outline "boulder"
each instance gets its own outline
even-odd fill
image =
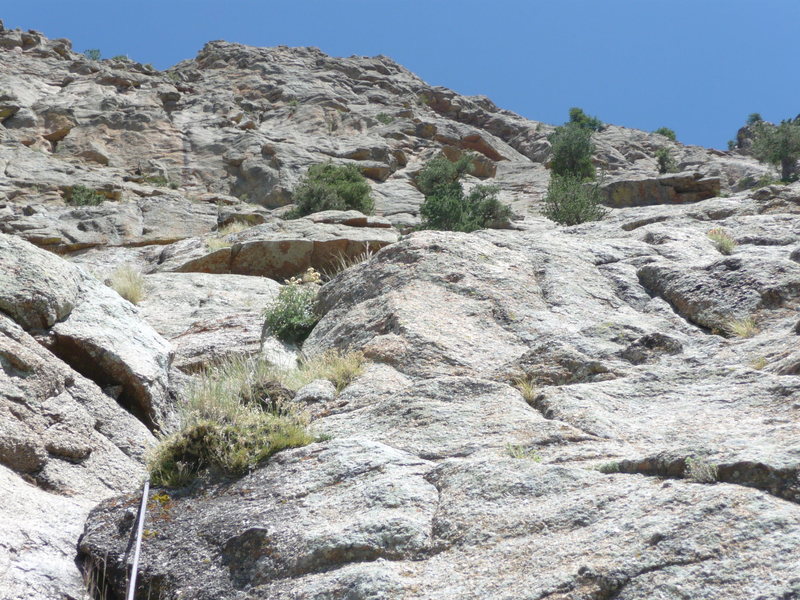
[[[704,177],[698,172],[687,172],[640,179],[632,179],[615,180],[601,185],[601,190],[604,196],[603,204],[615,208],[633,206],[644,206],[662,204],[670,204],[691,203],[718,196],[720,192],[720,178]]]

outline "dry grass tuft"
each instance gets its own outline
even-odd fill
[[[754,336],[760,331],[753,317],[748,317],[741,319],[734,319],[730,320],[725,324],[724,329],[727,334],[734,337],[745,338],[749,338]]]
[[[113,289],[121,296],[133,304],[137,304],[143,300],[145,296],[145,283],[143,274],[129,265],[125,265],[115,270],[109,278],[108,285]]]
[[[738,245],[736,241],[722,228],[714,228],[707,233],[707,237],[713,242],[717,250],[724,255],[729,255],[734,252]]]
[[[514,378],[513,384],[519,391],[528,404],[532,405],[538,391],[538,387],[535,382],[533,376],[526,374]]]
[[[242,221],[232,221],[218,230],[213,237],[206,239],[206,245],[209,250],[215,251],[231,247],[233,243],[224,238],[230,235],[236,233],[249,229],[252,225]]]
[[[331,266],[323,272],[324,279],[329,282],[340,273],[348,269],[364,262],[368,260],[374,256],[376,252],[370,245],[362,252],[352,256],[347,256],[341,253],[338,254]]]

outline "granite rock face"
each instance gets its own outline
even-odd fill
[[[82,598],[82,572],[123,598],[139,487],[154,434],[174,427],[183,390],[202,369],[225,356],[259,356],[285,367],[332,350],[363,352],[365,371],[342,389],[317,378],[293,397],[309,416],[315,443],[279,453],[240,479],[150,492],[139,583],[141,598],[504,600],[800,599],[800,183],[752,188],[770,170],[746,154],[681,145],[662,136],[611,125],[593,135],[609,213],[601,221],[563,228],[539,215],[549,178],[551,126],[524,119],[479,96],[467,97],[429,85],[387,57],[332,58],[313,48],[257,48],[212,41],[195,57],[164,72],[127,60],[91,60],[40,34],[0,28],[0,480],[0,599]],[[464,185],[491,184],[518,215],[510,229],[459,233],[415,230],[423,197],[413,180],[426,161],[441,152],[453,160],[473,152],[473,170]],[[331,210],[289,221],[292,190],[310,165],[328,161],[356,165],[371,183],[377,215]],[[315,307],[322,318],[300,349],[262,334],[263,313],[287,279],[311,267],[326,273]],[[143,273],[145,298],[135,307],[101,282],[123,265]],[[669,149],[680,172],[659,176],[655,153]],[[71,206],[79,185],[98,192],[97,205]],[[724,255],[708,234],[716,230],[733,240]]]

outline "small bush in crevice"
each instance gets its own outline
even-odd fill
[[[90,188],[80,185],[74,185],[71,189],[66,199],[67,203],[74,206],[95,206],[100,204],[107,199],[104,195]]]
[[[669,149],[665,147],[663,147],[656,150],[655,155],[660,175],[661,174],[672,173],[677,171],[677,164]]]
[[[394,121],[394,117],[386,113],[381,112],[383,113],[378,113],[376,116],[376,120],[377,120],[383,124],[390,124]]]
[[[302,281],[290,280],[280,290],[275,300],[267,306],[264,312],[265,320],[264,330],[285,342],[300,342],[304,341],[320,318],[315,312],[315,303],[318,289],[316,285],[304,285]]]
[[[723,255],[729,255],[733,253],[738,245],[736,241],[722,228],[715,228],[708,231],[707,236],[713,243],[716,249]]]
[[[145,295],[145,283],[143,274],[129,265],[125,265],[115,270],[109,278],[108,285],[113,289],[121,296],[133,304],[137,304],[143,300]]]
[[[501,226],[507,222],[511,216],[511,207],[501,203],[497,197],[497,187],[477,185],[466,194],[459,179],[470,171],[473,155],[465,154],[454,163],[442,155],[430,160],[416,178],[417,186],[425,196],[425,200],[419,209],[422,220],[421,229],[470,232],[485,228]]]
[[[314,213],[329,210],[357,210],[365,214],[372,214],[374,210],[374,203],[371,197],[371,189],[369,184],[355,165],[335,165],[331,163],[311,165],[306,175],[294,190],[292,195],[295,208],[285,218],[297,218]]]
[[[559,224],[568,226],[602,219],[607,212],[601,203],[601,193],[597,183],[585,183],[579,178],[572,176],[554,176],[550,181],[544,201],[543,215]]]

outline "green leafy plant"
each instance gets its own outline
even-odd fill
[[[101,51],[98,49],[88,49],[84,51],[84,55],[91,60],[97,61],[101,60]]]
[[[678,171],[677,170],[677,164],[669,149],[665,147],[662,147],[656,150],[655,155],[658,166],[659,173],[664,174]]]
[[[384,124],[389,124],[393,122],[394,121],[394,117],[386,113],[381,112],[376,115],[376,120]]]
[[[355,165],[335,165],[329,162],[320,164],[312,165],[305,176],[294,190],[293,197],[295,208],[287,218],[295,218],[321,211],[330,210],[345,210],[354,209],[366,214],[371,214],[374,210],[374,203],[371,196],[371,187]]]
[[[580,107],[573,107],[569,109],[569,123],[573,123],[582,128],[594,131],[601,131],[605,128],[605,124],[596,117],[589,117]]]
[[[71,205],[76,206],[92,206],[99,205],[107,199],[104,195],[90,188],[80,185],[76,185],[71,188],[66,197],[66,202]]]
[[[564,176],[553,176],[550,181],[544,201],[544,216],[560,224],[568,226],[602,219],[607,212],[601,203],[601,193],[597,183],[585,183],[578,177],[568,175]]]
[[[592,161],[592,157],[595,147],[591,139],[592,131],[572,122],[557,128],[548,138],[551,145],[552,159],[550,165],[553,174],[560,176],[570,176],[582,179],[593,179],[595,175],[595,169]]]
[[[734,252],[738,244],[723,228],[715,228],[708,231],[707,236],[714,244],[717,250],[724,255],[729,255]]]
[[[669,128],[665,127],[660,127],[653,132],[664,136],[673,141],[676,141],[676,135],[675,131]]]
[[[778,126],[760,121],[754,125],[754,137],[752,147],[753,154],[759,161],[779,166],[781,170],[781,179],[785,182],[793,181],[797,177],[796,170],[797,161],[800,157],[800,120],[783,120]]]
[[[425,200],[419,209],[422,220],[421,229],[429,229],[468,232],[499,225],[508,221],[511,215],[511,208],[501,203],[497,197],[497,187],[477,185],[466,195],[459,179],[471,169],[473,155],[465,154],[454,163],[442,155],[430,160],[416,178],[417,186],[425,196]]]
[[[304,284],[295,280],[290,280],[286,285],[282,287],[274,301],[266,307],[264,314],[265,318],[265,330],[285,342],[302,342],[309,334],[319,319],[314,310],[317,291],[316,285]]]

